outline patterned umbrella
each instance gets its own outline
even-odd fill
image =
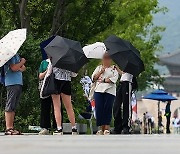
[[[16,29],[18,30],[11,31],[4,37],[0,40],[0,67],[2,66],[16,54],[26,39],[26,29]]]

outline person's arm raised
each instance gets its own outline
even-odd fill
[[[119,67],[115,65],[114,67],[120,75],[124,74],[124,73]]]
[[[26,69],[25,65],[23,65],[19,70],[19,71],[24,72]]]
[[[100,75],[104,73],[105,69],[103,66],[102,68],[99,72],[94,75],[93,80],[94,81],[98,80],[100,76]]]
[[[19,63],[15,64],[10,64],[10,69],[15,72],[20,71],[21,71],[22,67],[26,62],[27,61],[23,58],[21,58],[21,61]]]

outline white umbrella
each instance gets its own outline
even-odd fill
[[[106,47],[104,43],[100,42],[96,42],[96,43],[89,45],[88,45],[84,47],[83,46],[83,50],[87,58],[102,59],[102,58],[106,51]]]
[[[0,40],[0,67],[2,66],[16,54],[26,39],[26,29],[16,29],[18,30],[11,31],[4,37]]]

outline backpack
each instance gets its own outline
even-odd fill
[[[138,85],[137,78],[135,77],[133,77],[132,82],[132,91],[137,91],[138,89]]]

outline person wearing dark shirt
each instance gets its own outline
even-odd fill
[[[169,134],[170,134],[170,125],[171,111],[170,109],[171,101],[168,101],[167,106],[166,104],[165,115],[167,120],[166,127],[166,133]]]
[[[54,114],[53,104],[52,97],[50,96],[46,98],[41,98],[40,101],[41,99],[41,103],[40,110],[41,108],[40,119],[40,127],[42,128],[40,132],[39,131],[39,135],[48,135],[50,134],[51,124],[51,110],[53,114],[52,120],[53,122],[53,129],[56,129],[57,127]],[[40,65],[39,70],[39,90],[41,90],[41,89],[45,75],[46,75],[48,67],[50,60],[51,59],[45,59],[47,60],[43,60]]]

